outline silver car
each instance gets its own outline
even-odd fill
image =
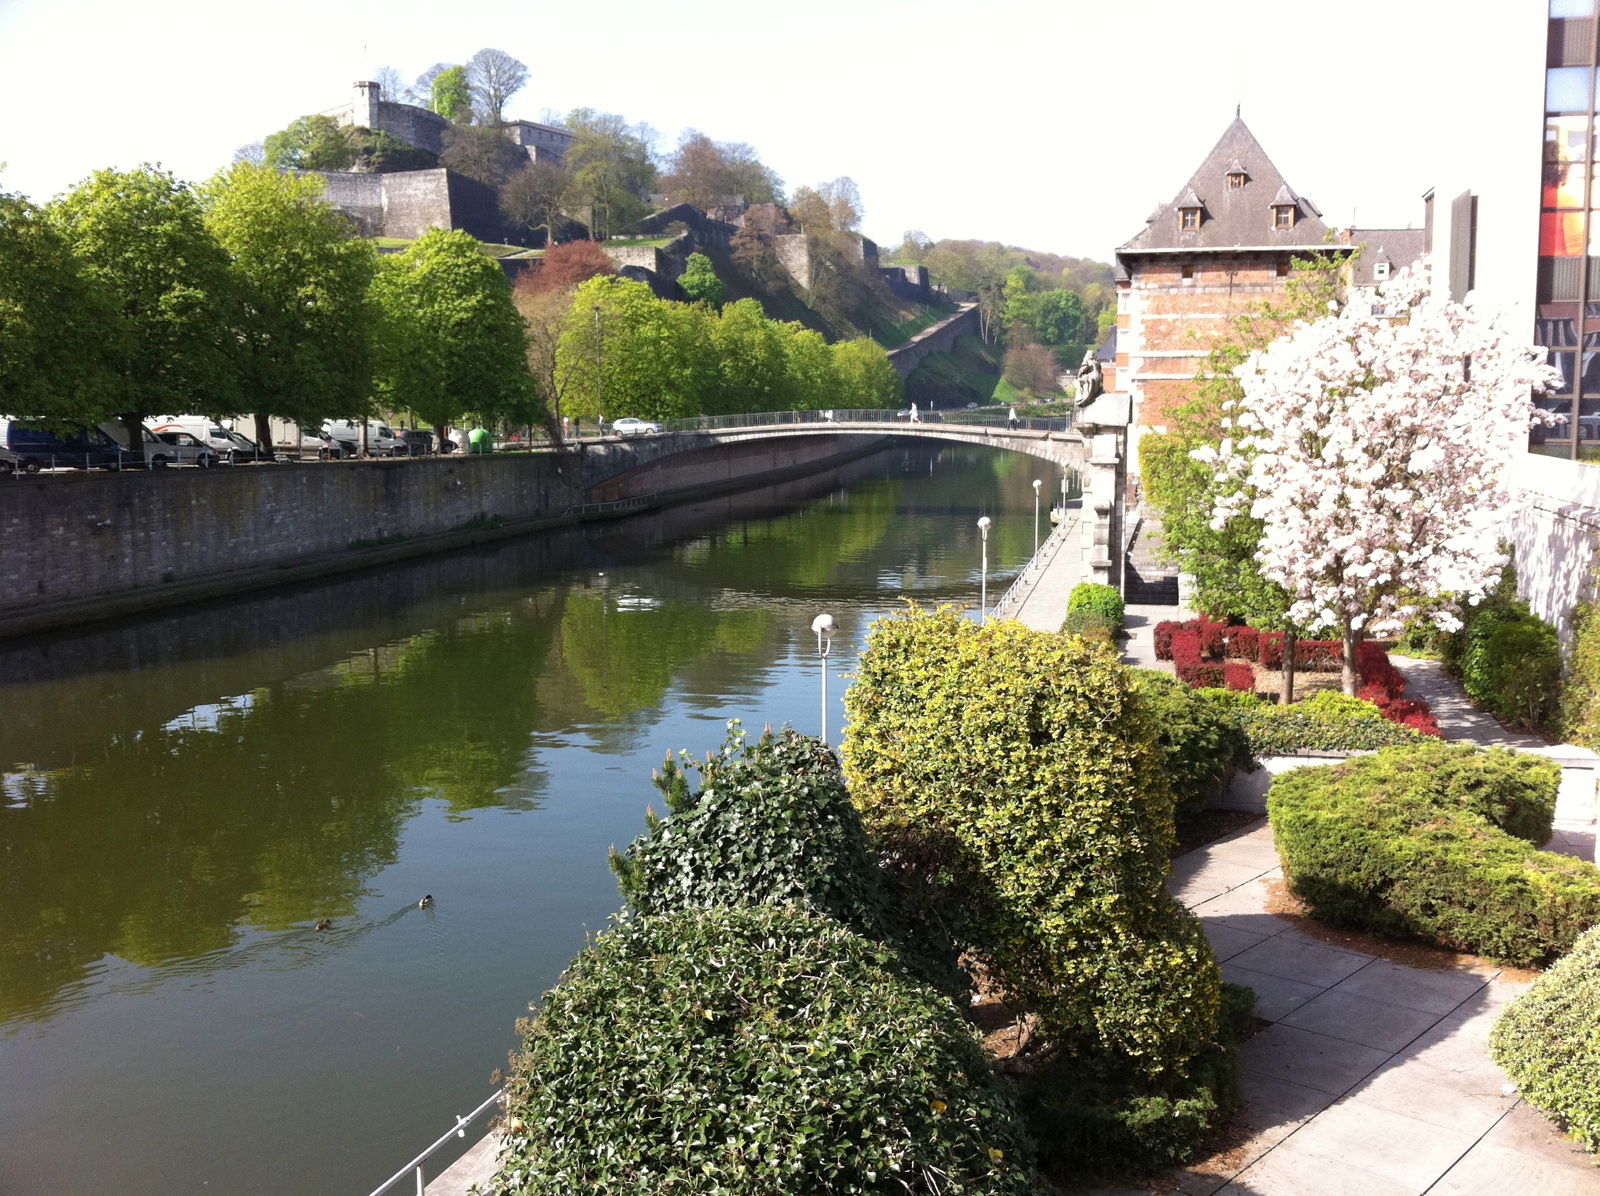
[[[632,417],[625,417],[614,421],[612,428],[618,436],[660,434],[663,430],[661,424]]]

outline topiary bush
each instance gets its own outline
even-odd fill
[[[1225,791],[1234,772],[1254,769],[1248,743],[1236,713],[1161,671],[1132,669],[1128,675],[1157,731],[1157,742],[1164,754],[1165,768],[1175,792],[1179,818],[1195,815]]]
[[[1300,769],[1276,777],[1268,796],[1269,815],[1290,884],[1321,918],[1386,934],[1416,934],[1441,944],[1518,965],[1538,964],[1567,951],[1578,934],[1600,919],[1600,869],[1584,861],[1539,850],[1532,843],[1547,840],[1561,771],[1554,762],[1525,754],[1427,741],[1408,748],[1393,748],[1337,766]]]
[[[1220,974],[1200,927],[1164,890],[1174,832],[1174,797],[1152,712],[1112,653],[1078,638],[1036,633],[1010,620],[979,626],[948,607],[932,613],[914,609],[876,622],[847,698],[848,728],[842,753],[852,793],[875,840],[912,860],[965,919],[964,938],[1015,1002],[1037,1013],[1042,1035],[1123,1103],[1145,1098],[1198,1099],[1198,1063],[1219,1043]]]
[[[1418,743],[1424,738],[1418,731],[1387,719],[1374,703],[1333,691],[1322,691],[1302,701],[1284,707],[1262,702],[1253,695],[1224,694],[1206,690],[1208,701],[1226,701],[1235,708],[1253,757],[1297,755],[1313,751],[1358,751]]]
[[[506,1140],[491,1192],[562,1196],[578,1192],[681,1193],[960,1193],[1022,1196],[1039,1190],[1028,1137],[992,1063],[957,1009],[936,991],[897,971],[887,950],[802,905],[688,910],[619,924],[598,936],[573,962],[535,1017],[520,1022],[521,1050],[513,1055],[501,1128]]]
[[[1114,644],[1119,627],[1098,610],[1090,609],[1068,610],[1063,623],[1062,630],[1066,634],[1078,636],[1108,645]]]
[[[1572,948],[1500,1015],[1488,1039],[1492,1058],[1509,1074],[1526,1100],[1549,1115],[1578,1142],[1595,1154],[1600,1152],[1600,994],[1600,926],[1583,933]]]
[[[1081,610],[1095,611],[1120,631],[1124,621],[1124,600],[1116,588],[1102,583],[1079,582],[1069,594],[1067,609],[1068,613]]]

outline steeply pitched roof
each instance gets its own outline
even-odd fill
[[[1189,249],[1263,248],[1319,246],[1328,231],[1314,204],[1293,192],[1243,121],[1237,116],[1173,202],[1163,206],[1143,229],[1118,249],[1119,253]],[[1274,228],[1272,205],[1293,202],[1298,210],[1293,228]],[[1185,231],[1180,228],[1178,208],[1198,206],[1204,213],[1199,230]],[[1243,171],[1248,183],[1242,188],[1229,188],[1226,175]]]
[[[1379,262],[1388,262],[1392,274],[1418,261],[1426,251],[1426,231],[1422,229],[1352,229],[1350,239],[1352,244],[1363,246],[1360,256],[1356,258],[1352,273],[1352,284],[1356,286],[1369,286],[1378,281],[1374,267]]]

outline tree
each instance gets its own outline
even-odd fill
[[[512,175],[500,190],[499,200],[502,213],[508,221],[533,233],[542,228],[545,232],[545,244],[548,248],[555,244],[557,231],[562,222],[561,202],[571,185],[571,178],[564,166],[557,162],[544,159],[534,161]]]
[[[1003,363],[1003,376],[1014,386],[1033,395],[1049,395],[1058,389],[1057,383],[1060,367],[1053,353],[1029,337],[1013,337],[1013,345],[1006,352]],[[1025,334],[1025,327],[1017,326]]]
[[[1246,513],[1264,524],[1256,556],[1263,577],[1285,588],[1292,601],[1288,617],[1306,630],[1332,629],[1344,640],[1344,690],[1353,695],[1357,684],[1357,643],[1367,636],[1399,632],[1410,619],[1429,614],[1446,631],[1459,627],[1459,604],[1476,602],[1493,586],[1504,563],[1493,528],[1508,499],[1504,470],[1525,449],[1529,421],[1541,416],[1530,395],[1560,385],[1559,373],[1499,322],[1436,291],[1426,262],[1391,279],[1377,304],[1355,304],[1304,325],[1249,358],[1239,372],[1243,395],[1225,407],[1222,445],[1198,455],[1226,478],[1213,513],[1216,526]]]
[[[841,176],[818,187],[818,194],[828,205],[832,229],[842,232],[859,230],[864,210],[859,191],[854,181],[847,176]]]
[[[699,413],[715,389],[717,373],[707,321],[714,318],[701,309],[657,299],[646,284],[610,275],[591,279],[580,285],[558,348],[559,366],[566,378],[565,403],[575,418],[625,414],[652,419],[671,419]]]
[[[86,277],[68,242],[39,209],[22,196],[0,193],[0,346],[0,405],[5,411],[52,422],[96,423],[113,413],[116,395],[115,352],[122,331],[114,316],[111,298]]]
[[[694,253],[687,258],[686,268],[677,281],[691,302],[704,302],[716,309],[721,309],[725,288],[715,271],[710,259],[700,253]]]
[[[429,108],[435,113],[452,122],[464,122],[470,118],[472,110],[472,95],[464,67],[452,65],[439,72],[432,80],[429,99]]]
[[[371,292],[380,314],[376,351],[378,391],[391,409],[409,409],[439,430],[469,411],[486,422],[501,418],[528,424],[542,419],[527,366],[524,326],[512,301],[510,287],[499,265],[483,253],[478,242],[463,231],[432,229],[403,253],[382,258]]]
[[[344,171],[354,163],[356,156],[344,129],[332,117],[324,115],[307,115],[296,119],[283,129],[264,138],[264,161],[273,168],[326,171]]]
[[[266,161],[266,156],[264,142],[260,141],[247,143],[236,148],[233,157],[233,161],[259,164]]]
[[[903,385],[900,376],[888,359],[884,349],[868,337],[835,343],[831,349],[840,390],[838,401],[845,407],[862,409],[899,407],[903,393]]]
[[[239,402],[235,300],[227,257],[206,226],[199,201],[191,188],[155,166],[145,165],[128,172],[100,170],[55,201],[47,211],[51,223],[70,246],[84,278],[109,298],[122,332],[109,345],[116,382],[109,407],[124,421],[135,456],[143,456],[142,421],[156,412],[234,410]]]
[[[494,188],[500,188],[528,166],[527,153],[494,127],[458,125],[445,131],[442,138],[443,150],[439,157],[439,164]]]
[[[267,419],[272,414],[306,427],[317,427],[325,418],[359,418],[369,411],[372,381],[370,348],[374,318],[367,296],[377,264],[372,242],[357,237],[349,218],[321,199],[325,183],[318,177],[283,174],[266,167],[237,163],[213,177],[200,190],[207,228],[229,256],[240,318],[236,331],[240,388],[255,412],[257,442],[271,444]]]
[[[642,198],[653,190],[658,178],[651,154],[650,131],[643,126],[628,126],[621,116],[577,108],[565,120],[574,137],[565,157],[572,180],[567,210],[577,207],[589,211],[588,227],[596,240],[603,240],[618,229],[645,215],[649,208]]]
[[[378,84],[381,99],[388,102],[401,102],[409,95],[409,89],[396,69],[388,65],[377,68],[372,77],[372,81]]]
[[[895,257],[915,262],[924,262],[928,253],[934,248],[934,242],[919,229],[908,229],[903,235],[902,242],[896,252]]]
[[[661,186],[670,201],[689,203],[706,210],[725,197],[740,196],[749,204],[778,202],[781,198],[781,179],[761,162],[752,147],[742,143],[718,143],[693,128],[682,133],[678,147],[669,158]]]
[[[526,328],[526,358],[528,368],[548,413],[547,426],[551,439],[559,444],[562,438],[563,400],[571,370],[562,370],[558,354],[559,342],[574,300],[572,288],[534,290],[519,283],[514,292],[514,302]]]
[[[711,327],[719,376],[719,389],[705,409],[714,414],[804,407],[790,383],[782,324],[766,319],[759,300],[745,299],[728,304]]]
[[[404,93],[406,101],[414,105],[431,109],[434,83],[438,77],[451,68],[451,63],[436,62],[418,76],[414,82]]]
[[[615,273],[614,263],[601,247],[593,241],[578,240],[551,247],[539,260],[537,269],[527,273],[518,285],[518,290],[536,293],[559,290],[569,291],[592,277]]]
[[[529,73],[526,65],[503,51],[485,47],[476,52],[466,65],[466,75],[481,123],[494,127],[502,123],[506,101],[526,84]]]

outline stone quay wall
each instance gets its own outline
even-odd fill
[[[887,352],[888,358],[902,378],[907,376],[931,353],[952,351],[957,337],[967,334],[977,335],[980,327],[976,304],[966,307],[959,313],[924,331],[905,344]]]

